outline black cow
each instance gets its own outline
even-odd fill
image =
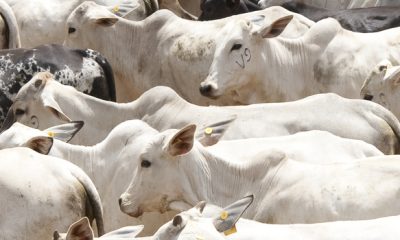
[[[12,99],[23,85],[30,80],[35,73],[43,71],[49,71],[54,74],[56,80],[64,84],[73,86],[78,90],[96,97],[107,100],[116,101],[115,84],[112,69],[107,60],[97,52],[89,49],[81,50],[68,48],[61,45],[52,44],[48,45],[43,45],[30,49],[14,49],[0,50],[0,124],[2,124],[6,116],[8,110],[12,103]]]
[[[400,7],[380,7],[360,8],[340,10],[328,10],[323,8],[319,8],[295,1],[290,1],[282,4],[281,6],[292,12],[298,13],[314,21],[318,21],[324,18],[331,17],[336,19],[339,21],[343,28],[357,32],[376,32],[391,28],[400,26]]]
[[[211,20],[223,18],[233,15],[254,11],[262,9],[257,5],[257,0],[201,0],[200,6],[201,14],[197,19],[201,21],[207,20]]]

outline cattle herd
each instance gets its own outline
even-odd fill
[[[400,121],[400,4],[397,0],[52,0],[0,0],[0,240],[91,240],[95,239],[202,240],[321,240],[400,240]]]

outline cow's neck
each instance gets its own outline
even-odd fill
[[[233,202],[240,196],[245,196],[251,194],[258,196],[252,206],[257,206],[259,201],[265,196],[268,191],[268,187],[276,177],[278,171],[286,159],[285,155],[278,153],[271,154],[271,157],[267,158],[252,159],[247,162],[233,162],[214,156],[198,143],[192,150],[189,156],[191,160],[185,158],[182,162],[183,171],[186,175],[188,185],[182,190],[188,193],[184,200],[193,206],[198,202],[204,200],[208,201],[220,206],[224,206]],[[247,215],[252,215],[254,211],[249,209]],[[266,184],[266,187],[259,187]]]
[[[290,101],[299,99],[312,94],[307,92],[308,80],[313,80],[313,66],[316,59],[300,39],[288,39],[279,38],[275,39],[271,39],[263,44],[262,54],[263,62],[267,64],[269,68],[262,68],[260,77],[262,79],[268,76],[268,81],[263,81],[262,84],[269,84],[263,88],[265,89],[269,89],[266,95],[277,94],[277,99],[270,99],[273,101]],[[286,70],[290,68],[290,72]],[[282,64],[286,65],[283,68]]]
[[[71,162],[83,169],[93,181],[97,187],[101,196],[106,192],[108,187],[115,188],[120,185],[122,189],[126,181],[125,177],[118,177],[123,179],[123,182],[114,182],[118,180],[117,176],[127,176],[134,168],[134,166],[130,167],[133,163],[132,161],[124,161],[124,158],[119,155],[124,153],[123,152],[127,139],[123,137],[114,137],[110,138],[107,138],[99,144],[89,147],[65,143],[61,141],[56,141],[50,153],[51,155],[56,156]]]
[[[118,103],[102,100],[79,92],[70,88],[59,88],[57,94],[55,96],[57,102],[66,115],[72,119],[78,119],[85,122],[85,126],[78,134],[80,142],[84,142],[92,145],[97,143],[102,139],[104,139],[111,130],[118,124],[128,119],[140,118],[141,113],[143,109],[137,107],[138,103],[134,101],[129,103]]]

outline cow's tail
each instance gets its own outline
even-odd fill
[[[143,0],[143,2],[145,9],[146,13],[146,17],[150,16],[152,14],[158,10],[159,10],[159,8],[158,1],[156,0]]]
[[[114,76],[112,68],[110,64],[106,58],[98,52],[90,49],[86,49],[88,50],[82,51],[83,56],[93,59],[101,66],[105,75],[105,77],[107,81],[108,88],[110,99],[110,101],[112,101],[116,102],[116,92]]]
[[[85,190],[88,200],[90,206],[87,207],[86,214],[87,215],[89,219],[95,219],[98,233],[98,236],[102,236],[105,232],[104,227],[103,216],[103,212],[101,200],[99,195],[95,186],[91,180],[85,173],[83,173],[85,172],[75,165],[71,164],[69,168],[72,174],[83,186]]]
[[[372,112],[386,121],[396,136],[397,140],[397,143],[394,150],[394,153],[391,154],[400,154],[400,123],[396,116],[389,110],[382,106],[371,102],[374,106],[372,106]]]
[[[4,19],[8,30],[8,48],[12,49],[13,48],[20,48],[21,46],[20,36],[19,31],[17,20],[12,9],[5,1],[1,0],[0,1],[0,12]]]

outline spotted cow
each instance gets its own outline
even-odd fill
[[[42,45],[38,47],[30,49],[22,49],[0,50],[0,123],[2,124],[16,94],[21,87],[32,78],[35,73],[43,71],[49,71],[54,74],[56,80],[64,84],[73,86],[79,91],[83,92],[102,99],[114,101],[116,100],[114,81],[112,69],[107,60],[97,52],[89,49],[81,50],[68,48],[61,45],[52,44],[50,45]]]

